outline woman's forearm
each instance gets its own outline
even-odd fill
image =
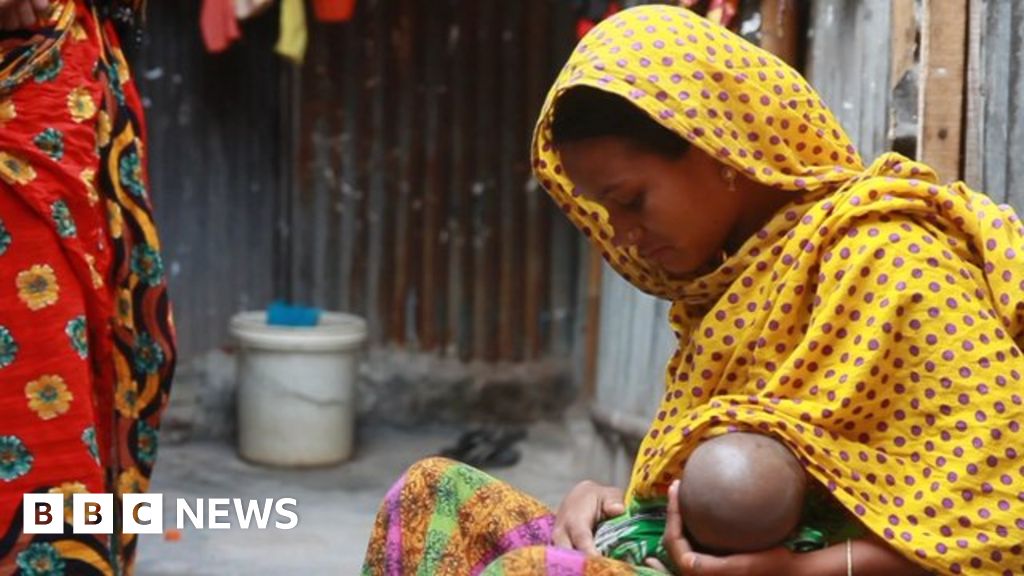
[[[926,575],[928,571],[907,559],[882,541],[873,536],[851,541],[849,558],[851,562],[852,574],[856,576],[885,576],[896,574],[911,576]],[[845,542],[817,551],[797,555],[795,576],[846,576],[848,572],[847,544]]]

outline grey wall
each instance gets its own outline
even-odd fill
[[[1007,0],[972,0],[971,5],[977,19],[975,50],[977,55],[975,61],[977,75],[969,82],[968,109],[976,110],[976,115],[969,120],[968,138],[977,138],[977,146],[968,148],[966,177],[968,184],[983,191],[997,201],[1012,204],[1019,213],[1024,212],[1024,165],[1020,161],[1024,156],[1024,3]]]
[[[888,129],[890,86],[890,30],[891,0],[815,0],[811,5],[805,75],[845,128],[867,164],[880,154],[888,150]]]
[[[275,233],[281,223],[279,207],[281,154],[280,113],[280,66],[270,50],[276,35],[276,21],[272,14],[244,26],[244,42],[224,55],[212,56],[203,51],[198,26],[199,2],[176,0],[149,2],[149,24],[144,44],[134,54],[134,73],[146,107],[149,132],[149,161],[152,195],[167,267],[182,359],[224,344],[227,320],[234,312],[268,303],[282,277],[283,262],[275,254]]]

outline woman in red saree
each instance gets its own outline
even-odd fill
[[[147,192],[145,133],[140,99],[133,84],[110,16],[131,17],[138,8],[135,4],[79,0],[0,0],[0,415],[0,572],[26,574],[115,574],[129,571],[136,541],[134,535],[73,535],[69,525],[60,535],[27,535],[22,528],[23,493],[65,493],[65,521],[70,524],[70,495],[77,492],[115,493],[117,503],[122,493],[145,492],[154,461],[159,417],[167,399],[175,358],[174,334],[163,265]]]

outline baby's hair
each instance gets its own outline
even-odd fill
[[[796,457],[779,440],[758,434],[738,432],[721,435],[699,445],[690,456],[685,466],[679,492],[680,506],[689,532],[699,544],[719,552],[750,552],[778,545],[796,526],[800,519],[806,487],[806,475]]]

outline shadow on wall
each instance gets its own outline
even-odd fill
[[[361,367],[357,395],[359,421],[366,423],[412,426],[425,424],[510,423],[527,423],[561,416],[577,395],[568,360],[544,360],[522,363],[489,364],[481,362],[466,363],[429,354],[417,354],[395,349],[379,349],[370,353]],[[230,441],[236,437],[237,348],[222,348],[194,358],[179,367],[170,404],[164,418],[161,434],[164,442],[177,443],[196,440]]]

